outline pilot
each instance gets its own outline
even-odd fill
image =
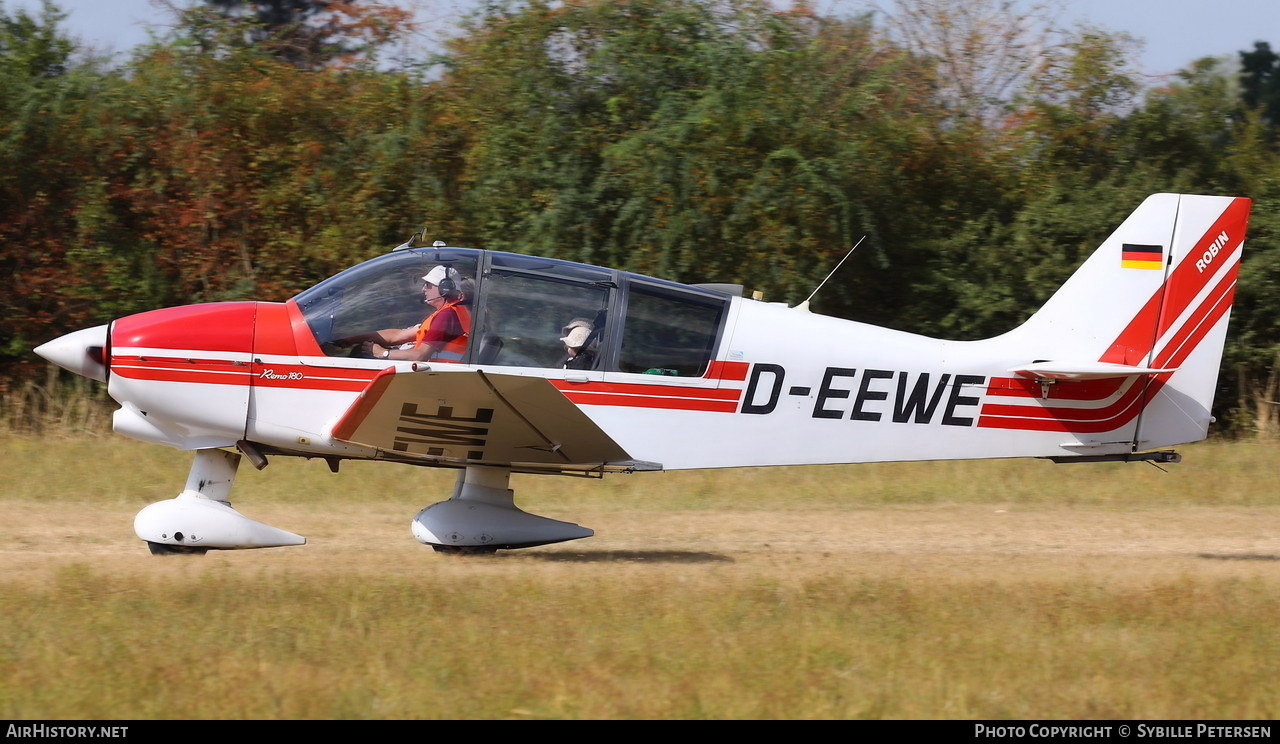
[[[434,308],[434,312],[419,325],[401,329],[387,329],[344,339],[353,343],[363,341],[362,350],[366,355],[382,359],[422,361],[428,360],[447,361],[460,361],[464,358],[471,321],[471,315],[463,289],[465,281],[456,269],[438,264],[422,277],[424,302]]]
[[[576,318],[562,328],[563,337],[559,339],[563,343],[565,350],[565,355],[559,366],[565,369],[593,369],[596,350],[590,346],[592,330],[592,322],[584,318]]]

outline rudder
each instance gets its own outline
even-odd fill
[[[1212,420],[1212,408],[1251,205],[1247,198],[1181,195],[1166,276],[1158,301],[1159,307],[1149,325],[1153,328],[1148,362],[1149,366],[1176,368],[1177,372],[1154,376],[1147,384],[1145,403],[1139,419],[1135,447],[1145,449],[1203,439]]]

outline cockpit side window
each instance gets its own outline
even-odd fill
[[[705,373],[714,355],[726,304],[724,300],[631,282],[629,289],[618,368],[625,372],[697,378]]]
[[[576,320],[587,319],[589,323],[603,325],[609,298],[609,288],[600,285],[559,279],[547,276],[496,269],[485,277],[483,303],[477,334],[485,349],[492,350],[481,363],[520,367],[561,368],[566,366],[567,349],[564,341],[573,331],[568,327]],[[590,369],[594,362],[594,357],[590,365],[576,368]]]

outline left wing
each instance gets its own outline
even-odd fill
[[[413,457],[519,467],[527,464],[537,470],[556,469],[653,469],[655,465],[632,462],[628,454],[545,378],[466,371],[400,371],[390,367],[377,375],[333,427],[332,438]]]

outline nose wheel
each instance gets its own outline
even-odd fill
[[[210,549],[245,549],[305,544],[305,538],[248,518],[232,508],[228,500],[231,488],[241,456],[237,453],[216,449],[197,450],[184,490],[177,497],[149,505],[135,516],[134,524],[135,534],[146,543],[152,555],[202,555]]]

